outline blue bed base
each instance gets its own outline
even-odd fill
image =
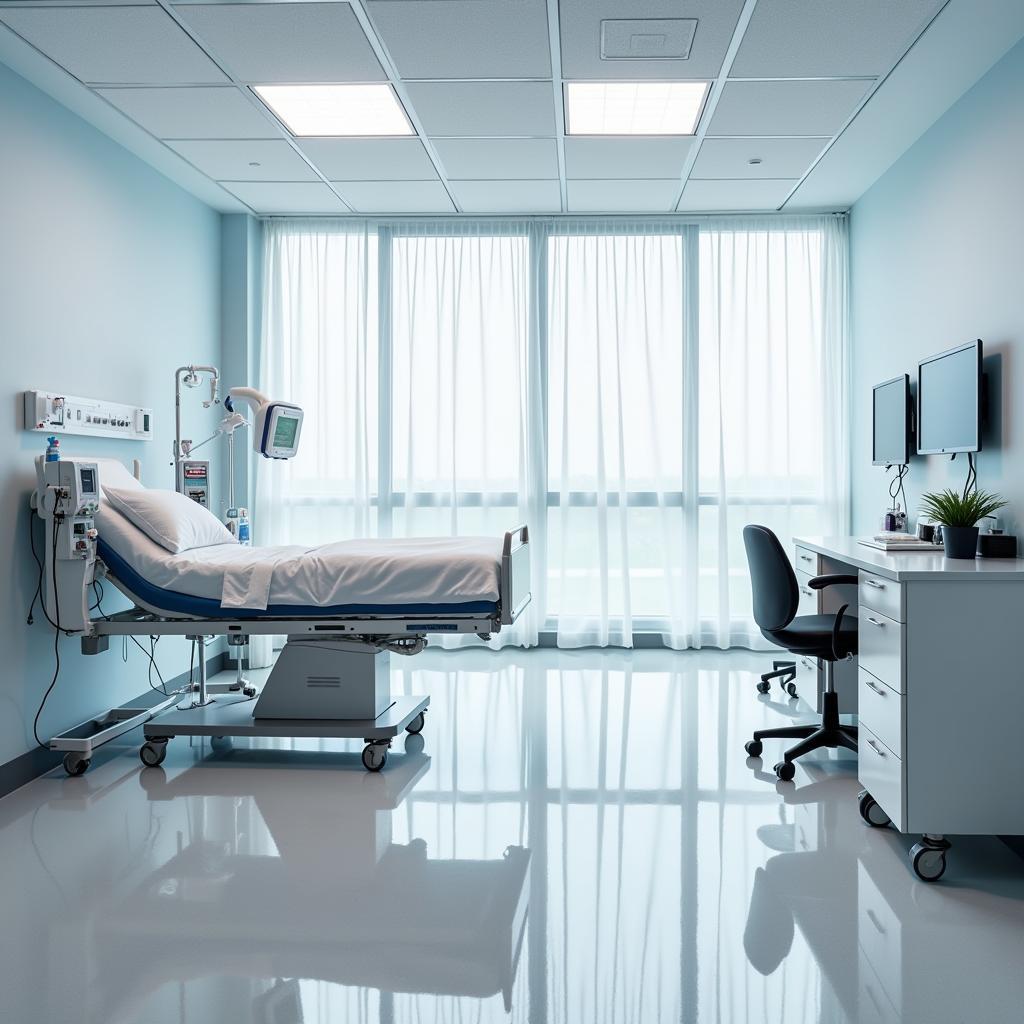
[[[498,614],[497,602],[482,601],[440,604],[432,603],[401,605],[350,604],[327,606],[303,605],[270,605],[265,609],[224,608],[214,599],[197,597],[158,587],[148,582],[100,537],[98,541],[98,553],[112,574],[134,595],[147,604],[165,611],[193,617],[215,619],[316,618],[370,616],[392,618],[402,618],[410,616],[432,616]]]

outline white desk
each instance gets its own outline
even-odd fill
[[[855,538],[795,538],[797,573],[848,572],[860,579],[849,612],[859,616],[858,659],[845,665],[848,691],[851,674],[856,680],[856,709],[859,716],[859,779],[870,796],[861,813],[870,812],[871,797],[900,831],[936,837],[952,834],[1024,835],[1024,559],[948,560],[940,553],[887,553],[858,544]],[[931,856],[920,865],[925,873],[935,869],[937,857]],[[850,592],[829,598],[835,607],[850,600]],[[932,849],[943,852],[945,843],[937,837]],[[836,610],[820,606],[812,611]]]

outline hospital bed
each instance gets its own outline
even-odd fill
[[[120,707],[51,739],[50,748],[65,751],[64,767],[70,775],[85,772],[96,748],[138,725],[144,726],[143,763],[152,767],[164,761],[168,741],[175,736],[364,738],[363,765],[372,772],[383,768],[392,740],[403,732],[420,732],[430,697],[390,694],[389,654],[418,654],[433,634],[473,634],[485,640],[516,621],[530,600],[528,529],[522,525],[498,538],[356,540],[315,547],[288,546],[252,548],[231,542],[172,553],[159,545],[105,499],[105,489],[142,489],[139,464],[130,472],[117,460],[77,457],[48,463],[39,457],[34,507],[47,526],[41,589],[48,618],[63,633],[80,636],[83,654],[106,652],[110,636],[183,636],[195,643],[198,683],[152,708]],[[288,639],[260,695],[206,682],[206,643],[221,635],[237,646],[255,635],[285,635]],[[91,608],[95,582],[107,580],[132,602],[131,609],[107,616]]]

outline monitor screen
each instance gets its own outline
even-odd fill
[[[873,442],[872,461],[874,465],[904,465],[908,463],[910,454],[909,375],[903,375],[875,386],[873,390]]]
[[[83,495],[92,494],[96,494],[95,470],[91,468],[82,468],[80,476],[81,480],[81,487]]]
[[[918,439],[917,450],[919,454],[934,454],[981,451],[981,373],[982,345],[980,340],[921,361],[918,372]]]
[[[282,412],[277,415],[274,427],[273,442],[273,448],[279,448],[290,449],[295,447],[299,419]]]

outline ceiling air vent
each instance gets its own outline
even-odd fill
[[[683,60],[689,58],[698,19],[611,19],[601,21],[601,60]]]

